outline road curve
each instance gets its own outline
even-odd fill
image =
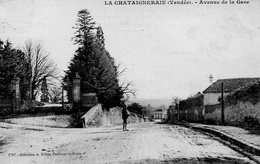
[[[149,123],[134,124],[129,126],[129,131],[122,131],[122,126],[102,128],[78,129],[46,128],[10,125],[4,123],[0,123],[0,157],[1,163],[32,163],[121,163],[254,163],[254,162],[209,136],[185,127],[174,125],[170,125],[147,122]]]

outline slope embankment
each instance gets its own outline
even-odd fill
[[[112,126],[119,125],[123,124],[122,115],[122,108],[118,107],[111,108],[109,111],[103,110],[101,104],[98,104],[90,109],[90,110],[81,117],[83,125],[83,127],[100,126]],[[133,113],[130,112],[130,115],[128,119],[128,123],[139,123],[148,121],[148,118],[144,117],[144,116]]]

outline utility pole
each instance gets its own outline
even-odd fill
[[[33,94],[32,85],[32,77],[30,77],[29,88],[29,107],[31,110],[32,106],[32,98]]]
[[[64,110],[64,86],[62,82],[62,107]]]
[[[179,105],[180,104],[176,103],[177,111],[177,117],[178,123],[180,120],[180,112]]]
[[[221,86],[221,122],[223,126],[225,122],[224,119],[224,84],[222,81]]]

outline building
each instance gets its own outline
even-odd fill
[[[167,119],[168,115],[167,117],[167,109],[158,109],[154,111],[153,114],[153,118],[156,119]]]
[[[250,83],[252,83],[256,82],[260,80],[260,78],[235,78],[233,79],[220,79],[215,82],[206,89],[203,92],[204,96],[203,100],[204,106],[211,105],[219,104],[219,97],[221,97],[222,87],[222,82],[223,84],[223,89],[224,87],[223,93],[224,91],[224,96],[229,94],[233,92],[239,88],[244,86]]]
[[[222,107],[220,98],[222,93],[222,82],[223,84],[223,90],[224,96],[225,96],[234,92],[238,89],[245,86],[256,82],[260,80],[260,78],[238,78],[234,79],[222,79],[218,80],[211,85],[206,89],[202,92],[204,93],[203,98],[203,108],[202,110],[204,122],[208,123],[221,124],[222,122]]]
[[[236,78],[232,79],[220,79],[215,82],[203,91],[203,94],[199,93],[193,96],[179,102],[179,107],[177,111],[172,105],[169,109],[169,117],[170,121],[174,121],[177,120],[181,121],[184,120],[188,122],[195,122],[220,124],[222,120],[222,107],[220,97],[221,99],[222,89],[222,82],[223,84],[223,90],[224,96],[233,93],[238,89],[257,82],[258,81],[260,81],[260,78]]]
[[[162,119],[163,117],[163,110],[162,109],[158,109],[154,111],[153,116],[154,119]]]

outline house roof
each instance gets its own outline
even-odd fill
[[[162,109],[158,109],[154,112],[159,112],[164,111]]]
[[[224,88],[224,92],[232,92],[241,87],[244,86],[249,83],[253,83],[259,81],[260,81],[260,80],[259,76],[258,78],[242,78],[226,79],[220,79],[215,82],[202,92],[205,93],[220,93],[221,91],[221,85],[223,81]]]

